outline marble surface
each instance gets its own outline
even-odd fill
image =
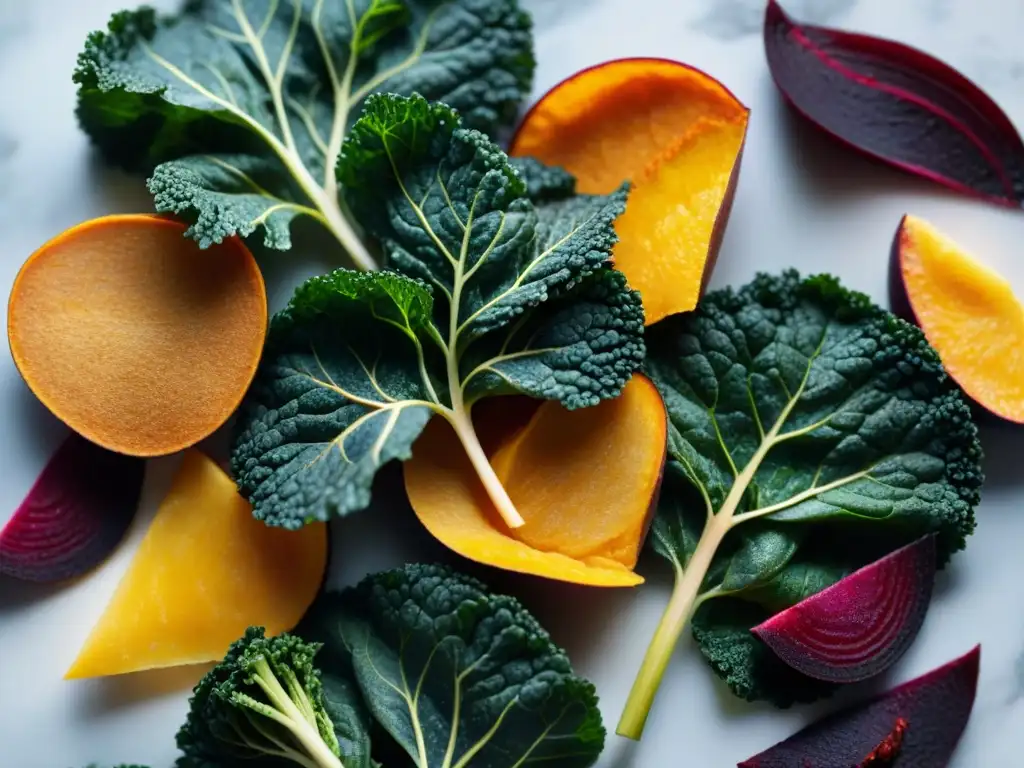
[[[793,118],[781,105],[765,66],[759,33],[763,0],[524,0],[537,19],[537,95],[578,68],[619,56],[648,55],[682,59],[721,78],[753,111],[738,192],[714,281],[718,285],[745,281],[758,269],[828,270],[884,302],[886,259],[892,232],[906,210],[930,219],[1011,279],[1024,296],[1024,271],[1019,252],[1024,235],[1024,214],[957,197],[843,151]],[[61,768],[132,760],[166,768],[174,761],[173,733],[183,717],[195,670],[177,670],[96,681],[66,682],[60,679],[114,587],[147,523],[143,513],[128,541],[102,570],[71,586],[38,589],[0,580],[0,764],[6,768]],[[73,120],[74,88],[69,78],[82,40],[124,0],[0,0],[0,293],[6,295],[21,262],[42,242],[73,223],[104,213],[150,209],[141,181],[103,168]],[[981,643],[984,649],[979,694],[972,719],[953,764],[957,768],[1019,765],[1024,738],[1024,610],[1020,598],[1024,528],[1024,430],[985,426],[987,483],[970,547],[942,575],[924,630],[909,654],[875,688],[913,677]],[[999,0],[789,0],[784,4],[798,17],[900,39],[938,55],[981,84],[1024,128],[1024,3]],[[871,687],[846,692],[830,704],[782,712],[735,701],[684,641],[674,657],[641,744],[611,736],[600,768],[726,767],[773,743],[837,703],[864,695]],[[590,591],[515,579],[498,579],[523,597],[569,650],[579,670],[597,682],[607,723],[613,727],[646,644],[669,591],[667,575],[657,563],[645,562],[648,584],[633,591]],[[25,389],[8,357],[2,355],[0,372],[0,524],[13,511],[64,432]],[[370,569],[440,554],[407,514],[396,508],[394,515],[358,516],[336,527],[334,583],[350,583]],[[319,269],[317,264],[296,255],[267,271],[271,294],[279,305],[299,277]],[[174,458],[152,463],[143,508],[151,512],[176,465]]]

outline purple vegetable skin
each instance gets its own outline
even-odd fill
[[[793,736],[763,752],[738,764],[738,768],[878,768],[887,764],[871,757],[885,750],[887,742],[897,753],[891,764],[894,768],[944,768],[948,763],[968,721],[975,698],[980,664],[980,645],[965,655],[858,706],[838,712],[807,727]]]
[[[851,683],[877,675],[892,666],[909,648],[922,626],[931,598],[936,568],[935,536],[928,535],[858,570],[826,589],[777,614],[751,630],[787,664],[810,677],[836,683]]]
[[[0,573],[27,581],[54,582],[76,577],[94,568],[110,554],[124,536],[135,514],[143,482],[145,463],[142,459],[120,455],[99,447],[76,434],[71,434],[53,455],[11,519],[0,531]]]

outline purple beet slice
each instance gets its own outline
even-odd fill
[[[965,655],[862,704],[836,713],[811,725],[767,750],[738,764],[738,768],[880,768],[889,765],[897,768],[941,768],[947,766],[969,718],[975,697],[980,663],[980,645]]]
[[[55,582],[75,577],[90,570],[104,560],[123,538],[135,514],[142,487],[145,464],[144,460],[115,453],[100,447],[73,433],[61,445],[51,458],[10,520],[0,531],[0,573],[24,580],[39,582]]]
[[[1024,205],[1024,143],[1008,116],[986,93],[952,67],[917,49],[890,40],[823,27],[799,24],[788,16],[776,0],[768,0],[763,30],[766,55],[771,74],[782,95],[800,114],[839,141],[871,157],[954,190],[1013,207]]]
[[[858,570],[822,591],[777,614],[751,630],[786,663],[804,675],[834,683],[851,683],[877,675],[891,666],[906,652],[922,626],[931,598],[936,568],[935,537],[928,535]]]

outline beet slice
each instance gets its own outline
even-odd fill
[[[877,675],[891,666],[906,652],[922,626],[931,598],[936,568],[935,536],[928,535],[858,570],[826,589],[777,614],[751,630],[787,664],[809,677],[836,683],[851,683]]]
[[[949,65],[917,49],[890,40],[823,27],[799,24],[788,16],[776,0],[768,0],[763,28],[766,57],[772,77],[784,98],[804,117],[839,141],[871,157],[954,190],[1013,207],[1024,206],[1024,142],[1006,113],[980,88]]]
[[[889,765],[900,768],[942,768],[948,764],[970,715],[976,692],[980,661],[980,644],[963,656],[862,704],[836,713],[813,724],[767,750],[738,764],[738,768],[879,768]]]
[[[51,458],[10,520],[0,531],[0,573],[24,580],[40,582],[54,582],[81,575],[99,564],[120,542],[134,517],[142,487],[145,464],[144,460],[115,453],[94,444],[73,433],[62,444]]]

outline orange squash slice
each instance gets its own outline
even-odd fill
[[[8,335],[14,361],[30,389],[58,417],[89,440],[114,451],[137,456],[171,454],[202,440],[223,424],[236,409],[256,372],[267,328],[267,301],[263,280],[253,258],[240,240],[233,238],[205,250],[184,236],[185,223],[150,215],[116,215],[88,221],[66,231],[37,250],[21,268],[11,292],[8,309]]]
[[[528,113],[512,141],[510,155],[533,156],[549,164],[562,166],[575,175],[579,192],[606,194],[628,179],[633,185],[625,213],[615,223],[620,240],[613,251],[615,264],[642,295],[648,325],[674,313],[693,309],[707,284],[728,218],[744,143],[749,112],[725,87],[704,73],[680,63],[663,59],[639,58],[610,61],[579,72],[551,89]]]
[[[968,254],[949,238],[923,219],[907,215],[902,221],[896,236],[891,275],[891,299],[894,311],[911,319],[921,328],[929,342],[937,351],[947,372],[978,405],[998,417],[1017,423],[1024,423],[1024,307],[1006,279]]]
[[[539,406],[524,427],[483,418],[478,428],[495,470],[525,520],[525,525],[513,530],[504,525],[464,455],[451,428],[444,420],[434,419],[414,445],[413,458],[404,465],[406,490],[415,513],[432,535],[455,552],[474,561],[504,569],[593,586],[634,586],[644,580],[633,571],[657,498],[666,447],[667,416],[658,391],[649,380],[636,374],[618,398],[587,409],[568,411],[552,401]],[[495,436],[496,424],[503,434]]]

